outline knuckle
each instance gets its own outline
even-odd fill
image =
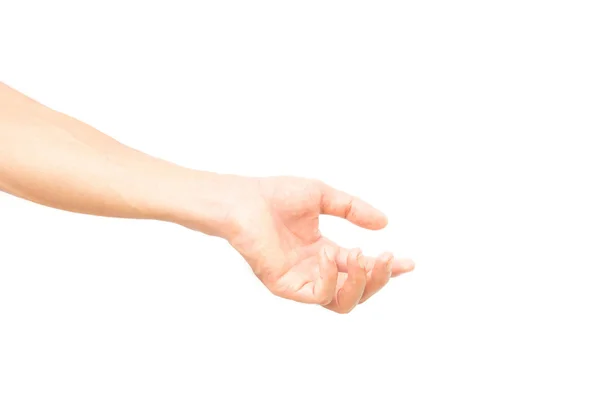
[[[282,296],[282,290],[276,285],[270,285],[266,283],[265,284],[265,285],[270,292],[274,295],[280,297]]]
[[[331,303],[332,301],[332,295],[324,291],[321,291],[323,292],[317,294],[315,297],[316,302],[321,305],[327,305]]]

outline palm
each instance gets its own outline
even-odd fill
[[[318,182],[296,178],[268,178],[260,181],[258,194],[251,208],[252,216],[245,219],[251,226],[242,230],[243,234],[233,243],[236,248],[246,259],[256,274],[271,291],[279,296],[307,303],[319,303],[336,311],[347,312],[361,299],[365,300],[387,282],[392,272],[393,264],[391,255],[385,254],[376,259],[363,257],[359,250],[344,249],[322,236],[319,230],[319,216],[324,213],[346,217],[359,225],[375,229],[383,227],[385,222],[381,223],[381,214],[376,211],[365,220],[360,220],[365,216],[349,214],[360,212],[360,206],[367,205],[338,191],[340,198],[327,198],[324,185]],[[398,273],[411,268],[398,259]],[[345,297],[359,297],[355,302]],[[355,304],[342,304],[350,302]]]

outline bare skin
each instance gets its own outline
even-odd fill
[[[73,212],[121,218],[153,219],[176,223],[207,234],[224,238],[242,255],[265,286],[275,295],[300,302],[320,305],[339,313],[348,313],[358,304],[366,300],[387,284],[390,278],[412,270],[415,264],[410,260],[394,258],[390,252],[375,257],[367,257],[358,249],[344,249],[323,236],[319,230],[319,215],[326,214],[343,218],[363,228],[375,230],[384,228],[388,223],[385,215],[360,199],[332,188],[321,181],[292,177],[253,178],[192,170],[149,156],[122,144],[80,121],[50,109],[0,82],[0,190],[40,204]]]

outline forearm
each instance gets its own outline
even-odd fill
[[[49,109],[0,83],[0,189],[11,194],[45,205],[70,211],[96,215],[116,217],[165,220],[187,224],[211,234],[220,234],[218,225],[226,204],[219,204],[222,176],[187,169],[147,155],[121,144],[84,123]]]

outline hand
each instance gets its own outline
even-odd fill
[[[414,263],[407,259],[395,259],[391,253],[384,253],[376,258],[363,256],[359,249],[348,250],[323,237],[319,230],[319,215],[326,214],[344,218],[361,227],[375,230],[384,228],[387,224],[386,216],[360,199],[334,189],[319,181],[289,177],[271,178],[241,178],[235,185],[240,188],[238,206],[234,206],[227,212],[233,228],[227,238],[231,244],[247,261],[257,276],[271,292],[278,296],[300,302],[318,304],[339,313],[348,313],[358,304],[365,301],[387,284],[390,278],[414,270]]]

